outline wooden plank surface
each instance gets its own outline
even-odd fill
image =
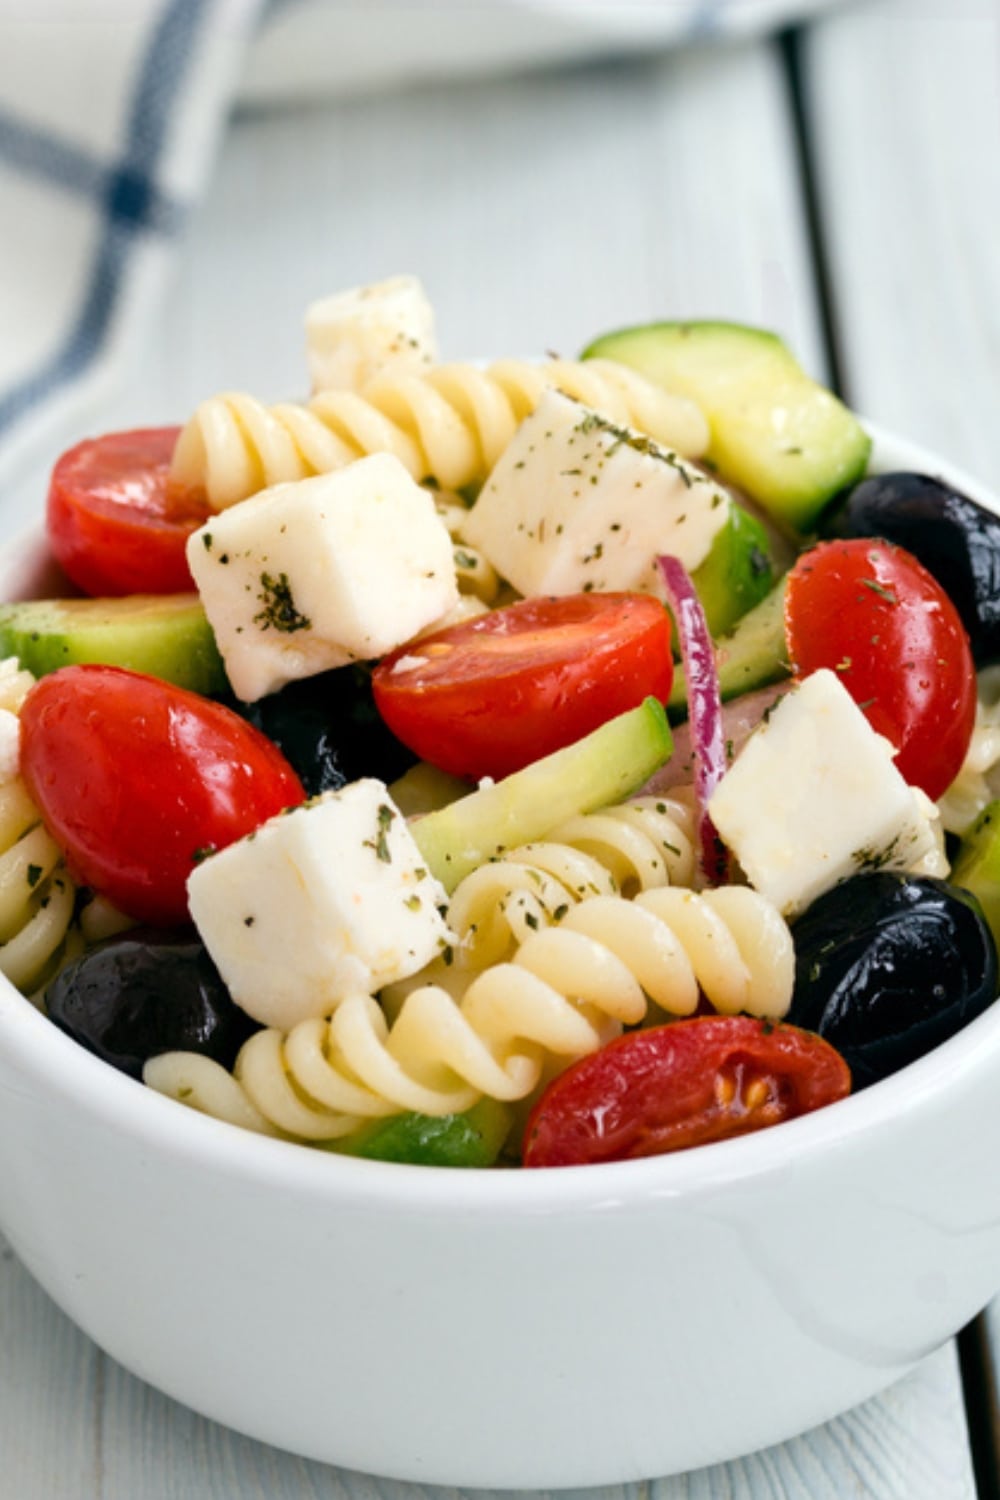
[[[831,13],[810,28],[804,51],[811,96],[825,237],[848,395],[867,416],[940,452],[953,462],[1000,488],[1000,423],[996,418],[1000,357],[1000,11],[995,0],[881,0]]]
[[[781,54],[773,45],[752,44],[561,74],[421,91],[291,115],[243,118],[226,142],[212,192],[187,242],[169,304],[137,349],[130,382],[108,405],[105,427],[183,419],[201,396],[234,385],[271,398],[302,389],[301,316],[307,300],[343,286],[406,269],[421,275],[436,305],[445,356],[550,349],[571,353],[605,327],[670,315],[714,315],[764,323],[783,332],[813,372],[827,373]],[[122,1372],[67,1322],[6,1250],[0,1257],[0,1500],[254,1500],[305,1500],[321,1496],[416,1498],[417,1489],[338,1472],[265,1448],[187,1413]],[[659,1500],[838,1500],[857,1494],[876,1500],[965,1500],[975,1494],[954,1348],[948,1347],[883,1396],[823,1428],[763,1455],[653,1485]],[[817,30],[810,52],[823,179],[846,361],[860,400],[876,415],[912,430],[934,403],[914,380],[912,330],[898,335],[893,359],[879,346],[871,323],[891,276],[883,258],[858,240],[857,219],[880,191],[851,196],[864,159],[865,129],[837,130],[838,90],[863,93],[849,78],[859,38],[889,0],[840,15]],[[911,176],[919,131],[893,130],[877,169],[883,200]],[[0,505],[0,533],[6,534],[41,503],[45,473],[40,469]],[[925,433],[959,459],[978,423],[949,390],[957,424]],[[938,285],[935,329],[961,326],[945,309],[957,283]],[[985,470],[994,436],[981,435],[968,461]],[[971,331],[981,371],[989,367],[988,334]],[[840,161],[840,150],[857,152],[854,171]],[[984,296],[994,272],[981,263]]]

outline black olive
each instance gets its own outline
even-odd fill
[[[918,558],[951,597],[969,634],[974,656],[979,665],[1000,655],[1000,519],[967,496],[930,475],[900,472],[866,478],[850,491],[834,525],[839,534],[847,536],[877,536],[901,546]]]
[[[996,998],[998,967],[996,944],[976,897],[939,879],[884,871],[854,876],[820,897],[793,926],[797,978],[788,1021],[819,1033],[845,1056],[856,1090],[884,1078],[956,1033]]]
[[[205,948],[192,934],[135,929],[106,941],[63,968],[45,992],[45,1006],[52,1021],[90,1051],[132,1077],[140,1078],[146,1059],[174,1049],[200,1052],[230,1068],[243,1041],[258,1027],[235,1005]]]
[[[365,664],[353,664],[290,683],[277,692],[249,706],[232,700],[231,705],[279,746],[299,776],[309,797],[338,788],[361,777],[370,776],[390,783],[415,764],[417,757],[390,732],[376,709],[371,689],[371,672]]]

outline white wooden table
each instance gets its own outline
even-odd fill
[[[301,313],[309,299],[402,270],[418,273],[435,301],[445,356],[554,349],[569,354],[609,327],[667,316],[718,316],[765,324],[781,331],[814,373],[835,381],[860,411],[925,443],[1000,488],[1000,10],[996,0],[871,0],[833,10],[788,37],[344,103],[291,113],[241,116],[227,137],[211,194],[190,237],[166,308],[101,426],[181,421],[201,396],[234,385],[274,398],[302,390]],[[268,1449],[192,1415],[125,1374],[67,1322],[0,1241],[0,1500],[312,1500],[317,1497],[409,1496],[410,1487],[347,1474]],[[659,1500],[846,1500],[957,1500],[1000,1493],[990,1347],[1000,1347],[1000,1312],[983,1320],[878,1399],[793,1442],[734,1464],[655,1482]],[[7,534],[40,507],[45,477],[40,471],[0,501],[0,532]]]

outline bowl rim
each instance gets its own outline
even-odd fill
[[[450,1169],[357,1159],[252,1132],[179,1105],[111,1067],[56,1028],[0,974],[0,1048],[19,1070],[84,1110],[91,1120],[178,1161],[290,1193],[388,1211],[434,1212],[465,1216],[488,1209],[528,1216],[619,1210],[654,1200],[694,1200],[730,1185],[755,1183],[851,1147],[860,1135],[892,1129],[919,1100],[924,1109],[943,1104],[984,1068],[1000,1067],[1000,1005],[994,1004],[955,1035],[898,1072],[855,1095],[770,1129],[661,1156],[576,1167],[497,1170]],[[866,421],[873,443],[868,473],[900,468],[917,469],[945,479],[1000,516],[1000,497],[951,463]],[[45,539],[40,521],[0,546],[0,572],[14,560],[36,561]]]

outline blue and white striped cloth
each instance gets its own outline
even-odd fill
[[[285,104],[308,95],[342,93],[501,68],[510,68],[747,31],[781,23],[825,0],[291,0],[203,0],[0,0],[0,484],[110,389],[155,308],[188,215],[207,182],[221,131],[237,98]]]
[[[6,475],[84,399],[96,400],[156,300],[188,213],[203,187],[260,7],[258,0],[15,0],[0,8],[0,478]]]

